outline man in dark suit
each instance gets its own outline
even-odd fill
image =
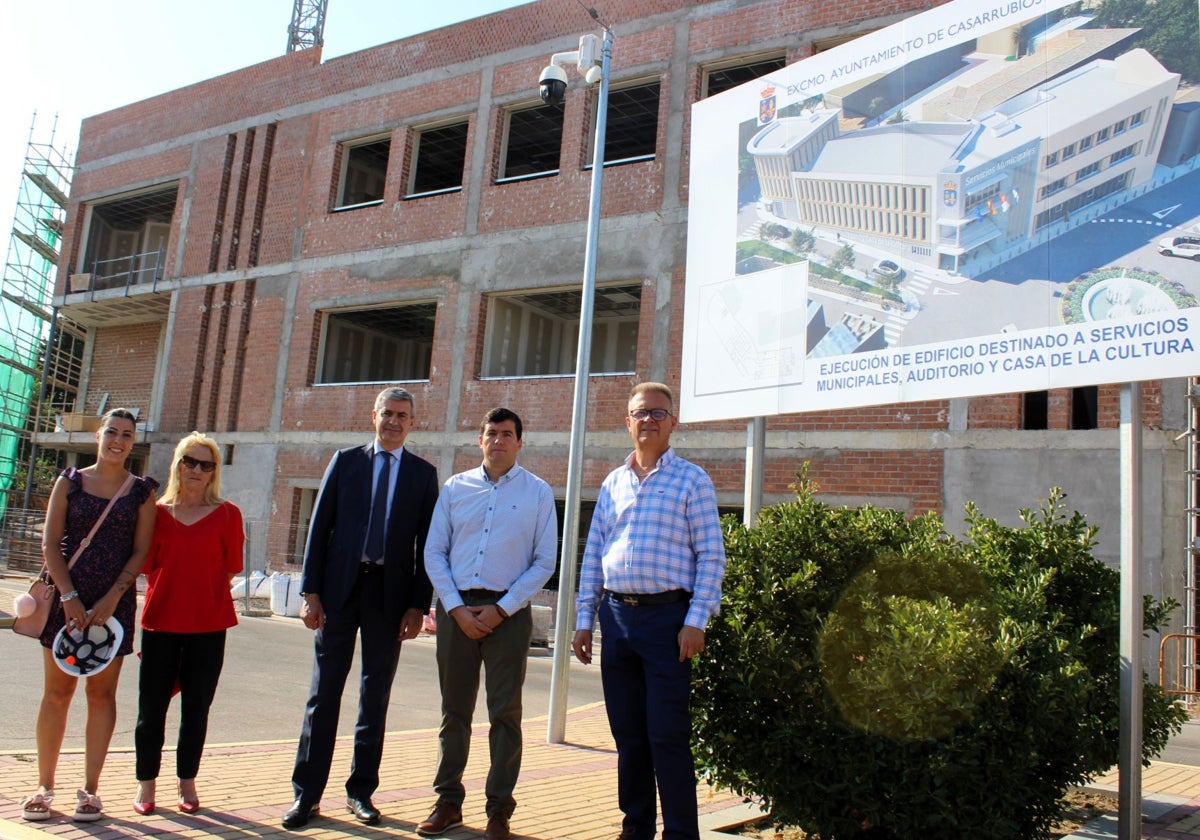
[[[402,640],[416,638],[433,593],[423,565],[424,544],[438,493],[438,473],[430,463],[404,450],[403,444],[414,423],[412,394],[401,388],[387,388],[377,396],[371,416],[377,437],[371,444],[337,451],[326,469],[314,507],[305,552],[301,588],[304,599],[300,614],[306,626],[315,631],[315,661],[292,780],[295,800],[281,821],[285,829],[303,828],[316,815],[328,779],[336,735],[341,697],[355,650],[356,637],[361,637],[361,677],[359,710],[350,775],[346,782],[347,808],[361,823],[378,824],[381,815],[370,800],[378,785],[387,710]]]

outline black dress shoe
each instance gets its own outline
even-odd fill
[[[308,824],[310,819],[319,816],[319,803],[310,803],[301,798],[296,800],[290,809],[283,814],[282,821],[283,828],[291,830],[303,827]]]
[[[362,798],[348,797],[346,801],[346,805],[349,812],[353,814],[358,821],[368,825],[374,825],[379,823],[381,818],[381,813],[373,804],[369,798]]]

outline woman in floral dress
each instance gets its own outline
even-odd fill
[[[136,605],[136,578],[145,562],[154,527],[156,480],[137,477],[122,496],[121,492],[130,474],[124,466],[136,437],[136,416],[127,409],[114,409],[105,414],[96,435],[97,447],[96,464],[80,469],[68,468],[58,477],[51,492],[43,535],[43,555],[57,592],[42,636],[44,687],[36,727],[39,790],[22,801],[22,816],[28,820],[46,820],[51,814],[57,764],[66,729],[68,712],[79,678],[61,671],[50,652],[55,637],[64,624],[76,629],[103,625],[113,616],[121,625],[125,635],[111,665],[86,678],[87,719],[85,726],[85,780],[77,792],[73,820],[91,822],[101,817],[103,807],[98,794],[99,779],[116,722],[116,693],[124,656],[132,651]],[[68,570],[68,562],[115,495],[119,497],[75,565]]]

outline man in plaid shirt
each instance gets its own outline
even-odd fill
[[[632,389],[626,420],[635,451],[605,479],[596,503],[582,565],[573,651],[584,665],[592,661],[593,628],[598,615],[604,642],[601,671],[607,714],[618,751],[618,799],[625,818],[618,840],[654,840],[657,819],[655,787],[662,804],[664,840],[699,840],[694,760],[690,749],[691,721],[689,710],[691,659],[703,649],[707,622],[719,609],[725,557],[713,483],[702,469],[677,455],[669,444],[675,424],[672,390],[662,383],[644,382]]]

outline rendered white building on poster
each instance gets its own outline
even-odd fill
[[[840,133],[838,111],[825,109],[768,123],[747,146],[766,200],[781,217],[803,225],[835,229],[850,239],[896,249],[906,260],[968,275],[979,256],[998,253],[1098,199],[1136,187],[1152,179],[1171,102],[1180,79],[1140,48],[1110,60],[1097,60],[1066,75],[1036,86],[965,122],[904,121]]]

